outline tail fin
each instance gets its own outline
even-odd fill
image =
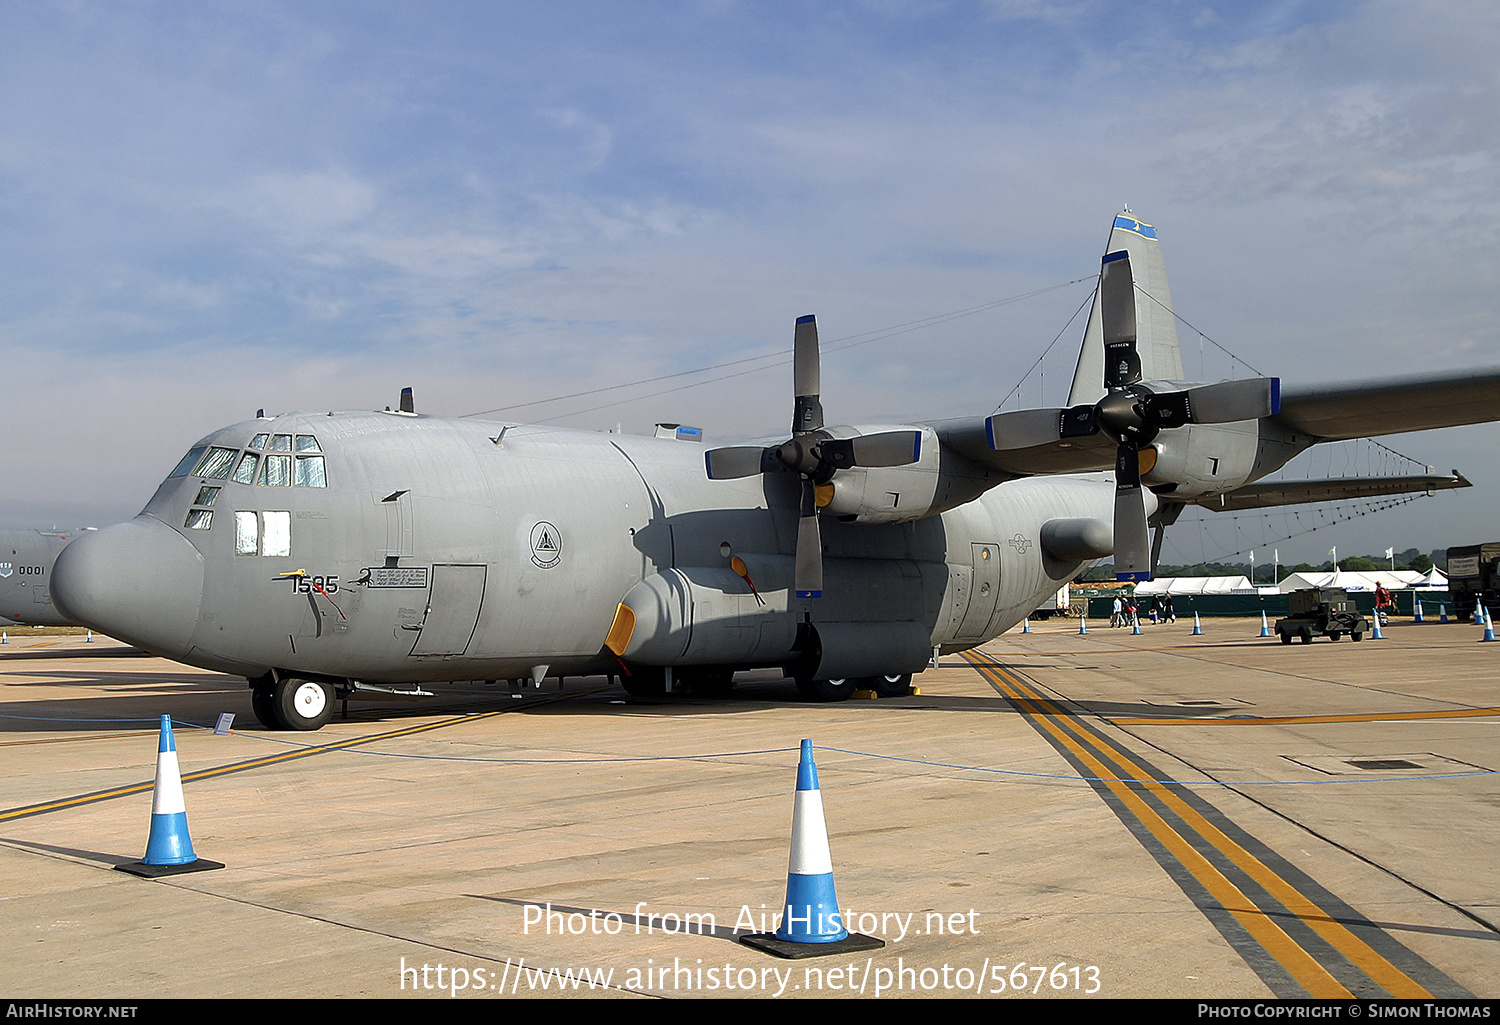
[[[1142,379],[1149,381],[1179,381],[1183,379],[1182,362],[1164,261],[1155,229],[1126,211],[1116,216],[1105,253],[1128,251],[1136,287],[1137,350],[1141,360]],[[1069,397],[1069,405],[1093,404],[1105,395],[1103,338],[1098,295],[1096,291]]]

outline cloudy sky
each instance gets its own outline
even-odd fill
[[[990,413],[1062,332],[1019,396],[1025,406],[1064,401],[1091,282],[1113,215],[1126,204],[1161,231],[1177,312],[1212,341],[1181,327],[1187,372],[1212,381],[1253,368],[1295,384],[1500,364],[1494,277],[1500,251],[1500,9],[1491,3],[871,0],[845,3],[609,2],[71,2],[0,7],[0,527],[102,524],[133,516],[191,441],[258,409],[381,408],[412,384],[421,410],[645,433],[656,420],[698,423],[716,440],[782,432],[790,415],[790,372],[781,362],[796,315],[817,313],[825,345],[824,404],[833,423]],[[1478,485],[1279,543],[1283,560],[1491,540],[1500,492],[1500,428],[1487,426],[1384,439],[1417,462],[1464,469]],[[1230,555],[1318,521],[1306,514],[1179,525],[1169,536],[1166,562]],[[1393,458],[1349,445],[1309,460],[1308,475],[1387,469]],[[571,399],[538,401],[760,356],[759,362]]]

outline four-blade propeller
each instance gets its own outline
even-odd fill
[[[1102,433],[1117,442],[1115,466],[1114,548],[1116,577],[1120,580],[1150,580],[1152,567],[1145,496],[1140,478],[1155,464],[1155,451],[1145,449],[1161,430],[1192,424],[1227,423],[1274,415],[1280,408],[1280,389],[1277,377],[1225,382],[1173,391],[1157,391],[1142,383],[1142,364],[1137,348],[1135,288],[1128,253],[1121,251],[1105,255],[1101,269],[1099,304],[1104,350],[1104,397],[1094,404],[1062,409],[1020,411],[992,416],[987,426],[991,446],[995,451],[1019,450]]]
[[[791,439],[774,446],[741,446],[710,449],[705,454],[709,479],[733,479],[774,472],[796,471],[801,477],[800,509],[796,545],[794,588],[798,598],[818,598],[823,592],[822,548],[818,514],[821,507],[832,497],[831,488],[824,489],[838,471],[858,467],[881,467],[911,464],[920,458],[921,431],[901,430],[844,439],[835,438],[825,431],[820,400],[820,360],[815,316],[808,315],[797,319],[794,338],[794,409]]]

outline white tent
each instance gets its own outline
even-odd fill
[[[1134,593],[1139,596],[1149,596],[1169,593],[1173,595],[1250,594],[1258,593],[1246,576],[1234,576],[1204,577],[1163,577],[1139,584]]]
[[[1431,587],[1443,588],[1447,586],[1447,580],[1434,569],[1431,575],[1413,571],[1393,571],[1355,572],[1351,571],[1294,573],[1280,583],[1279,590],[1283,593],[1314,587],[1336,587],[1351,591],[1374,591],[1382,581],[1390,589],[1424,588]]]

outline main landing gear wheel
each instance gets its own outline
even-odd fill
[[[304,731],[317,730],[331,719],[334,711],[335,695],[332,686],[319,681],[293,677],[289,677],[277,683],[272,693],[272,706],[275,716],[285,729]]]
[[[632,666],[629,675],[621,675],[619,679],[624,690],[633,697],[660,697],[665,695],[665,673],[661,667],[649,666]]]
[[[271,686],[257,686],[252,689],[252,709],[257,720],[268,730],[278,730],[283,728],[275,714],[273,706],[273,690]]]
[[[840,678],[824,680],[796,678],[796,686],[803,699],[810,702],[834,702],[848,699],[856,689],[857,680],[853,678]]]
[[[860,681],[864,689],[872,689],[880,698],[890,698],[910,695],[911,689],[911,674],[887,674],[872,677]]]
[[[682,672],[680,678],[685,682],[693,695],[700,697],[723,697],[729,695],[733,688],[733,671],[728,669],[714,668],[708,668]]]

